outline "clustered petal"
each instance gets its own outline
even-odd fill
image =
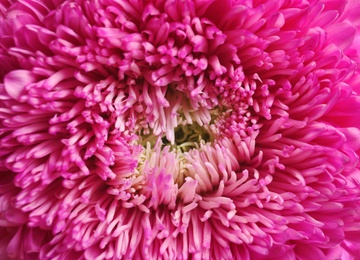
[[[0,5],[0,259],[356,259],[360,254],[360,120],[360,48],[359,1],[305,0],[278,1],[260,0],[132,0],[128,1],[110,0],[4,0]]]

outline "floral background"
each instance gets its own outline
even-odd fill
[[[360,35],[360,2],[329,0],[252,0],[31,0],[1,0],[0,8],[0,259],[359,259],[360,250],[360,168],[358,164],[360,149]]]

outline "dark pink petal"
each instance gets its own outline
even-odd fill
[[[297,245],[295,249],[296,257],[301,260],[314,259],[325,259],[325,256],[323,252],[318,248],[312,245],[304,244],[299,244],[301,245]]]

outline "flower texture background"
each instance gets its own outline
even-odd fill
[[[360,2],[329,0],[237,0],[17,0],[1,0],[0,8],[0,259],[318,259],[359,259],[360,253],[360,169],[358,162],[360,151],[360,17]]]

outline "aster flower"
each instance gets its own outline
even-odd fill
[[[356,1],[304,0],[282,1],[158,0],[154,1],[76,0],[7,0],[0,3],[0,254],[0,259],[356,259],[360,254],[360,133],[359,20],[360,4]]]

